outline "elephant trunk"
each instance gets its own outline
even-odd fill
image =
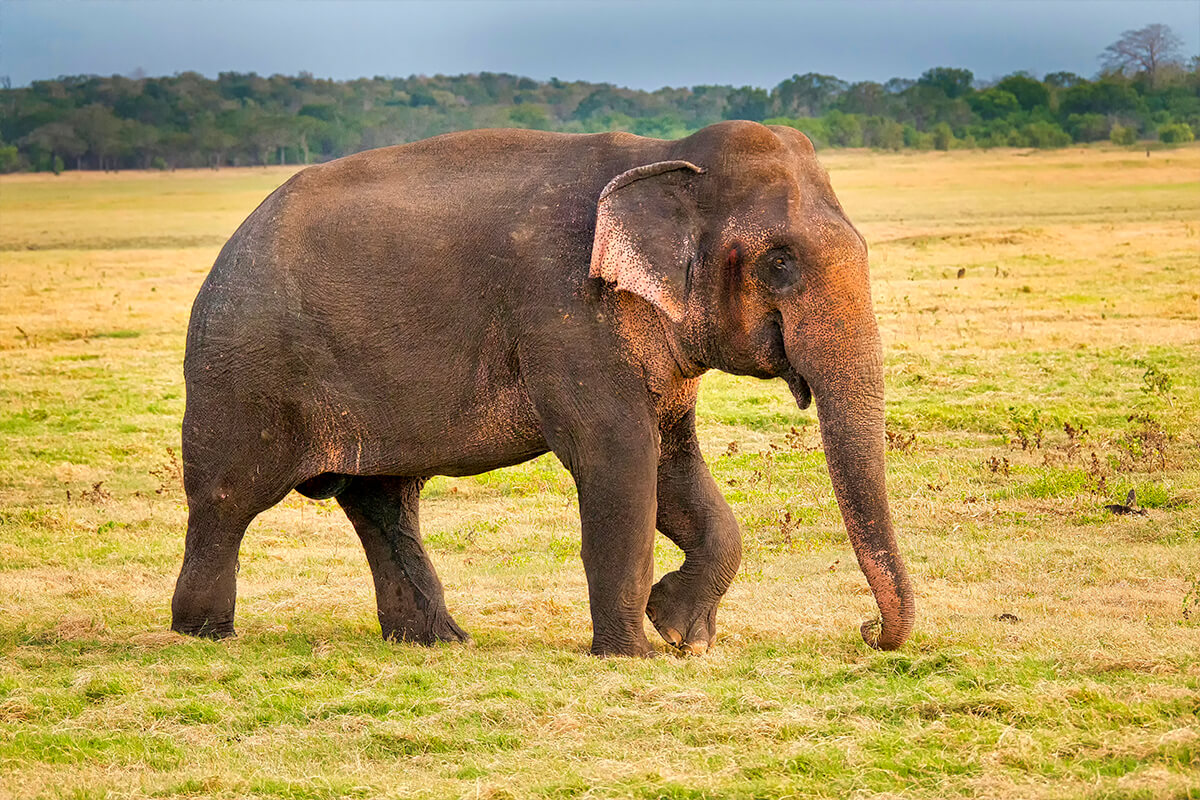
[[[885,486],[885,433],[882,362],[876,323],[868,305],[865,314],[855,314],[855,320],[825,318],[822,331],[795,332],[788,342],[789,357],[802,380],[789,380],[799,405],[806,406],[810,389],[815,397],[823,444],[832,484],[857,560],[872,590],[880,612],[880,620],[864,622],[861,630],[864,640],[873,647],[889,651],[900,647],[911,633],[915,616],[914,593],[903,561],[897,549]]]

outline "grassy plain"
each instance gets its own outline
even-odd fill
[[[425,493],[423,526],[455,617],[475,638],[475,646],[426,649],[379,642],[369,572],[351,527],[334,505],[292,497],[254,522],[241,551],[239,639],[214,644],[168,633],[169,600],[182,550],[185,510],[173,457],[184,400],[180,368],[189,303],[222,242],[286,170],[4,177],[0,189],[0,797],[631,797],[1198,798],[1200,785],[1200,147],[1145,154],[1107,149],[909,154],[833,153],[824,157],[843,203],[870,243],[889,390],[889,476],[895,516],[920,599],[917,633],[899,653],[873,653],[858,640],[858,623],[875,609],[844,535],[826,475],[813,412],[798,412],[782,385],[713,374],[705,380],[699,426],[709,461],[744,530],[746,561],[723,607],[720,641],[704,659],[597,660],[584,655],[590,632],[572,481],[550,457],[476,478],[432,480]],[[1134,488],[1146,516],[1109,513]],[[658,571],[671,569],[679,554],[660,536]]]

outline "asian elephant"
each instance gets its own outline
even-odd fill
[[[468,638],[446,610],[442,587],[418,534],[418,497],[428,476],[477,474],[553,452],[572,474],[578,493],[595,654],[639,656],[653,653],[642,626],[644,613],[667,641],[684,652],[702,653],[714,642],[717,607],[740,564],[739,526],[701,456],[694,425],[699,377],[708,369],[786,381],[801,409],[815,399],[829,472],[850,539],[882,615],[861,629],[868,644],[890,650],[905,642],[914,623],[914,594],[894,537],[884,479],[884,406],[880,340],[872,308],[866,245],[843,211],[808,139],[794,129],[731,120],[672,142],[618,133],[572,135],[520,130],[472,130],[359,154],[304,169],[269,196],[226,242],[191,310],[185,359],[184,480],[190,509],[184,557],[172,604],[174,630],[216,638],[233,635],[238,549],[249,521],[295,489],[312,498],[336,497],[361,539],[372,571],[383,637],[427,643]],[[683,564],[654,583],[652,552],[656,527],[684,551]]]

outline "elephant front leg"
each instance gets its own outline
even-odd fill
[[[654,652],[645,634],[643,621],[653,579],[653,542],[655,511],[654,468],[656,452],[635,450],[618,456],[581,455],[586,465],[572,469],[578,488],[582,529],[582,557],[587,578],[593,627],[592,653],[596,655],[651,656]]]
[[[685,561],[678,570],[668,573],[653,587],[647,606],[647,616],[666,641],[684,652],[696,655],[704,653],[715,640],[717,608],[739,567],[741,558],[741,540],[739,528],[731,510],[718,489],[700,453],[690,413],[672,439],[664,442],[665,455],[658,469],[657,494],[657,528],[684,551]]]

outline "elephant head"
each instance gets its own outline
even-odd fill
[[[762,378],[784,378],[802,409],[815,397],[828,469],[850,540],[879,607],[881,620],[864,623],[861,633],[868,644],[885,650],[898,648],[911,632],[915,615],[914,594],[895,540],[885,486],[884,398],[880,338],[872,307],[866,244],[844,213],[807,137],[791,128],[743,122],[718,124],[666,146],[667,158],[621,173],[608,184],[599,200],[590,274],[645,299],[660,311],[697,374],[707,368]]]

